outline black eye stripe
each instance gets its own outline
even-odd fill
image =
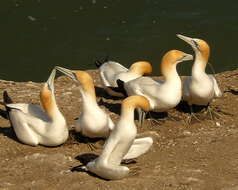
[[[194,39],[193,42],[197,48],[198,46],[199,48],[199,45]]]
[[[73,72],[73,74],[75,78],[76,80],[77,78],[77,77],[76,73]]]

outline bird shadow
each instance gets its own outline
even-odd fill
[[[102,97],[103,98],[115,100],[120,100],[125,98],[123,97],[118,97],[109,95],[104,88],[96,86],[95,85],[95,90],[97,97]]]
[[[164,118],[168,117],[168,113],[166,112],[157,112],[149,111],[147,115],[146,113],[146,119],[152,118],[155,119],[161,120],[162,119],[166,119]],[[139,117],[139,116],[137,113],[135,118],[138,119]]]
[[[104,99],[100,99],[100,101],[98,103],[99,106],[103,106],[107,108],[109,111],[114,113],[120,115],[121,105],[120,103],[109,103],[102,100]]]
[[[73,172],[79,172],[86,173],[91,176],[94,177],[107,181],[108,181],[110,180],[101,177],[89,171],[85,170],[85,168],[84,167],[90,162],[94,160],[98,157],[98,155],[90,153],[84,153],[86,154],[82,154],[75,157],[76,160],[80,161],[81,164],[77,166],[71,168],[70,171]]]
[[[98,155],[90,153],[84,153],[86,154],[82,154],[75,157],[75,159],[79,161],[81,164],[77,166],[71,168],[70,171],[73,172],[83,172],[83,173],[85,172],[89,174],[90,176],[98,178],[106,181],[111,181],[108,179],[106,179],[95,174],[89,171],[86,171],[84,167],[90,162],[96,159],[97,157],[98,159]],[[128,160],[123,160],[121,164],[126,165],[138,163],[133,159],[126,159]]]
[[[190,108],[187,102],[185,101],[181,101],[175,108],[177,111],[185,113],[190,113]],[[196,113],[200,112],[204,109],[208,107],[208,106],[195,105],[191,106],[193,107],[193,112]]]
[[[86,165],[90,162],[94,160],[98,157],[98,155],[91,153],[84,153],[86,154],[82,154],[75,157],[76,160],[81,161],[79,162],[83,165]]]
[[[19,142],[17,137],[14,131],[13,127],[9,126],[10,127],[0,127],[0,134],[4,134],[2,135],[6,136],[11,139],[15,141]]]
[[[105,139],[106,138],[90,138],[82,135],[81,133],[77,132],[73,129],[71,130],[69,130],[69,137],[67,141],[68,143],[66,144],[75,144],[80,143],[87,144],[91,143],[92,144],[97,143],[99,141],[103,141],[104,143]]]

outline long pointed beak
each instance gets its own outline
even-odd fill
[[[183,35],[179,34],[176,34],[176,36],[186,42],[192,46],[194,46],[193,42],[193,38],[187,37]]]
[[[70,70],[62,67],[56,66],[55,65],[55,69],[61,72],[69,77],[74,80],[77,81],[77,80],[73,72],[73,71]]]
[[[183,58],[182,60],[185,61],[193,60],[193,55],[189,54],[186,54]]]
[[[47,83],[48,87],[51,91],[54,91],[54,81],[56,73],[56,71],[57,70],[53,69],[46,83]]]

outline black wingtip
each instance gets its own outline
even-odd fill
[[[123,81],[119,79],[116,81],[116,82],[118,86],[117,88],[119,92],[123,93],[123,95],[127,97],[128,96],[126,91],[124,87],[124,81]]]
[[[4,110],[0,109],[0,116],[3,117],[3,118],[8,120],[9,119],[8,112]]]
[[[5,105],[8,104],[9,104],[13,103],[12,99],[10,97],[7,92],[8,91],[4,91],[3,94],[3,100]]]
[[[97,68],[99,68],[103,63],[99,60],[97,60],[94,62]]]
[[[109,56],[107,56],[102,60],[97,60],[94,62],[97,68],[99,68],[103,63],[104,65],[104,63],[109,61]]]
[[[9,113],[11,109],[6,105],[9,104],[13,103],[12,99],[10,97],[7,92],[8,91],[4,91],[3,94],[3,103],[0,103],[4,105],[6,110],[4,110],[0,109],[0,115],[4,118],[9,120]]]

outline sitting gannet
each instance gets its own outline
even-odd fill
[[[135,139],[137,134],[137,130],[136,126],[134,122],[134,110],[137,106],[145,110],[149,110],[149,104],[148,100],[144,97],[135,95],[136,96],[131,96],[123,100],[121,110],[121,116],[117,124],[107,140],[104,145],[101,155],[97,158],[86,165],[86,170],[87,170],[103,178],[115,180],[116,179],[120,179],[128,175],[129,171],[128,167],[120,165],[123,158],[124,159],[135,158],[148,151],[151,146],[153,142],[152,138],[148,137],[143,138],[139,139]],[[133,145],[136,148],[132,148]]]
[[[193,59],[193,56],[178,50],[169,50],[163,57],[160,66],[161,72],[165,79],[163,81],[150,78],[151,77],[142,77],[132,80],[128,82],[124,83],[124,87],[128,95],[140,95],[146,97],[149,101],[150,105],[150,109],[159,112],[163,112],[175,107],[180,101],[182,96],[182,89],[181,80],[178,74],[176,69],[176,65],[181,62]],[[141,126],[145,116],[144,112],[139,111],[139,122]]]
[[[101,109],[97,103],[96,98],[95,89],[92,78],[87,72],[79,70],[75,71],[64,68],[58,66],[54,67],[61,72],[68,76],[75,81],[79,85],[79,89],[82,97],[82,111],[80,116],[76,123],[75,128],[76,131],[87,137],[93,138],[100,137],[108,137],[110,132],[114,127],[114,124],[111,119],[106,113],[105,111]]]
[[[20,141],[28,145],[35,146],[40,144],[47,146],[57,146],[63,143],[67,140],[68,136],[68,130],[64,116],[61,113],[56,103],[54,92],[54,80],[56,72],[54,68],[49,78],[42,88],[40,95],[41,102],[44,110],[37,106],[32,104],[17,104],[13,103],[9,104],[5,101],[8,97],[6,90],[4,93],[4,100],[6,108],[8,112],[8,117],[13,127],[17,137]]]
[[[138,61],[131,65],[129,69],[116,62],[112,61],[106,61],[105,63],[101,63],[97,65],[99,68],[100,75],[102,82],[105,87],[106,90],[109,95],[113,96],[124,97],[123,92],[120,92],[121,90],[118,86],[116,81],[119,79],[124,82],[127,82],[134,79],[142,76],[145,74],[150,74],[152,71],[152,67],[150,63],[145,61]]]
[[[208,106],[211,101],[214,97],[220,97],[222,94],[221,90],[220,90],[216,80],[213,75],[207,75],[205,71],[206,65],[207,65],[210,53],[210,48],[208,44],[203,40],[199,39],[191,38],[178,34],[177,37],[178,37],[186,42],[190,45],[191,45],[195,53],[195,60],[192,69],[192,76],[187,78],[184,82],[183,87],[183,100],[187,101],[191,109],[191,114],[193,114],[192,107],[193,104],[199,105],[203,105]]]

